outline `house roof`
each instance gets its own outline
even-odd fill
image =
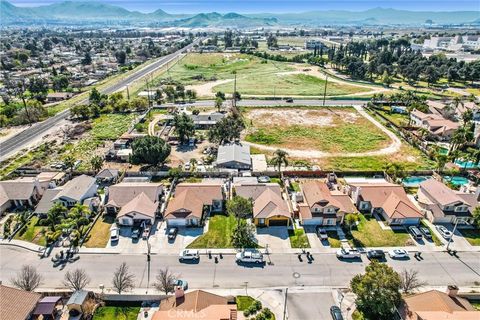
[[[33,313],[35,315],[51,315],[53,312],[57,303],[63,298],[60,296],[49,296],[41,299],[38,303]]]
[[[42,172],[37,175],[38,180],[41,182],[47,182],[54,180],[58,180],[62,179],[65,175],[65,173],[63,172],[59,172],[53,171],[51,172]]]
[[[0,319],[19,320],[26,320],[35,308],[37,304],[41,297],[39,293],[25,291],[18,289],[1,285],[0,286]]]
[[[35,208],[35,213],[43,214],[48,212],[53,205],[53,200],[56,196],[61,190],[59,189],[47,189],[38,203],[36,209]]]
[[[384,211],[391,219],[398,218],[422,218],[423,216],[422,214],[409,199],[398,194],[399,193],[392,192],[385,201],[382,207]]]
[[[217,159],[217,164],[222,164],[230,162],[238,162],[243,164],[250,165],[251,164],[250,151],[250,145],[234,144],[230,144],[228,145],[223,145],[219,146],[218,150]]]
[[[365,201],[369,201],[374,208],[378,208],[382,206],[385,202],[392,192],[407,196],[402,186],[390,183],[366,184],[359,184],[350,184],[360,189],[360,194],[361,198]]]
[[[1,205],[8,201],[13,200],[28,200],[33,194],[36,187],[37,179],[28,177],[30,178],[21,178],[13,180],[6,180],[0,182],[0,205]]]
[[[425,195],[434,203],[440,204],[442,206],[450,205],[451,204],[460,202],[461,204],[465,200],[441,182],[437,180],[432,178],[427,180],[420,183],[420,189],[424,195]]]
[[[282,216],[290,218],[291,216],[289,209],[286,203],[280,194],[274,189],[267,188],[258,196],[254,202],[253,209],[253,214],[254,218],[269,218],[278,216]]]
[[[213,320],[237,320],[237,306],[232,304],[227,305],[212,305],[202,309],[200,313],[192,312],[186,312],[188,313],[181,312],[177,313],[175,312],[159,310],[154,313],[152,320],[196,320],[200,319]]]
[[[153,203],[159,201],[159,197],[163,190],[163,186],[161,183],[139,182],[121,182],[121,183],[108,187],[108,199],[107,206],[122,207],[143,192]]]
[[[265,190],[270,189],[277,193],[277,194],[281,195],[281,190],[280,186],[276,183],[247,183],[243,184],[241,183],[234,185],[235,194],[239,196],[244,198],[256,200]]]
[[[311,209],[314,205],[318,205],[323,207],[328,206],[333,206],[339,209],[339,211],[346,213],[350,213],[357,212],[353,204],[348,195],[342,194],[338,194],[331,191],[325,182],[316,180],[311,180],[313,181],[308,181],[302,184],[301,187],[303,193],[307,204]]]
[[[183,297],[178,299],[174,296],[173,296],[161,301],[159,308],[159,310],[163,311],[167,311],[173,309],[188,311],[193,311],[198,312],[210,306],[215,305],[227,305],[229,300],[225,297],[217,295],[201,290],[196,290],[191,292],[185,293]]]
[[[118,177],[119,171],[115,169],[102,169],[96,176],[96,178],[114,178]]]
[[[67,303],[67,305],[81,305],[84,303],[88,296],[89,292],[85,290],[77,290],[72,294]]]
[[[156,213],[158,208],[158,202],[153,202],[146,194],[142,192],[133,199],[123,206],[117,215],[118,218],[125,216],[132,216],[132,214],[138,213],[148,217],[155,218]]]
[[[64,197],[78,201],[82,200],[82,198],[85,194],[96,182],[95,178],[85,175],[80,175],[69,181],[62,187],[58,189],[62,190],[54,197],[54,201]]]
[[[446,293],[436,290],[431,290],[429,291],[413,295],[404,299],[406,305],[408,310],[415,313],[422,312],[439,312],[452,314],[454,312],[474,311],[475,310],[471,304],[466,299],[459,297],[451,297]],[[425,318],[430,320],[443,318],[430,318]],[[477,317],[480,316],[480,312],[477,312]]]
[[[196,184],[182,183],[176,186],[174,197],[169,202],[166,209],[165,216],[166,219],[171,218],[182,218],[191,217],[202,218],[203,206],[212,203],[213,200],[219,200],[223,199],[222,188],[220,184],[212,184],[200,183]]]

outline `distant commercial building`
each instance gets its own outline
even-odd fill
[[[426,50],[436,50],[453,51],[476,50],[480,49],[480,36],[476,35],[469,35],[461,36],[459,35],[454,37],[433,37],[424,40],[423,49]]]

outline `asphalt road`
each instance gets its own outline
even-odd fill
[[[250,288],[293,287],[303,286],[348,287],[352,276],[363,272],[368,260],[363,256],[363,261],[351,262],[339,261],[334,254],[315,254],[313,263],[300,262],[295,254],[270,254],[271,263],[264,266],[240,266],[235,263],[233,255],[226,255],[217,263],[202,254],[199,264],[179,263],[176,255],[152,255],[151,264],[151,282],[155,277],[157,270],[168,267],[182,278],[188,281],[190,289],[201,288],[243,288],[247,281]],[[91,278],[90,288],[96,288],[103,283],[106,289],[111,288],[112,273],[122,262],[126,262],[135,276],[136,286],[140,288],[147,288],[147,270],[146,255],[82,254],[80,260],[72,264],[67,264],[64,269],[54,268],[49,258],[41,259],[34,253],[20,248],[8,246],[0,246],[0,280],[7,284],[23,264],[36,266],[45,279],[42,287],[51,289],[63,287],[61,283],[65,272],[77,268],[84,268]],[[474,286],[474,282],[480,282],[480,252],[459,253],[459,259],[442,252],[423,253],[424,260],[418,261],[413,257],[409,260],[387,260],[388,264],[398,271],[405,269],[418,270],[420,278],[430,286],[445,286],[453,283],[461,287]]]
[[[266,106],[283,106],[287,107],[296,106],[307,106],[320,107],[324,105],[322,100],[308,99],[302,100],[298,99],[293,101],[289,103],[284,100],[272,100],[250,99],[245,99],[237,102],[237,106],[249,107],[253,107],[257,106],[261,107]],[[325,106],[342,106],[363,105],[366,103],[364,100],[325,100]],[[215,107],[215,100],[201,100],[190,103],[180,104],[166,104],[166,106],[181,106],[206,107]],[[231,106],[231,101],[227,99],[226,103]]]
[[[69,116],[69,111],[68,109],[42,122],[34,124],[29,128],[0,143],[0,161],[4,160],[14,153],[17,152],[27,146],[29,142],[38,137],[41,136],[50,129],[58,124]],[[138,70],[132,74],[106,88],[100,91],[103,93],[110,94],[120,90],[160,68],[177,57],[183,52],[190,49],[197,41],[169,55],[165,56],[146,66]],[[88,102],[86,98],[78,102],[78,104],[83,104]]]

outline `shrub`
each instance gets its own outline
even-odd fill
[[[263,313],[259,313],[255,318],[255,320],[266,320],[266,318],[264,314]]]
[[[273,314],[269,308],[264,308],[262,311],[262,312],[265,316],[265,319],[271,319],[273,318]]]
[[[256,300],[254,303],[254,308],[255,306],[256,311],[258,311],[262,309],[262,303],[260,301]]]
[[[247,309],[251,315],[254,315],[257,311],[257,309],[254,303],[253,305],[252,305]]]
[[[250,309],[249,308],[245,310],[244,309],[243,313],[245,317],[248,317],[251,313],[250,314]]]

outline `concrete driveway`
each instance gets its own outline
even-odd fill
[[[288,235],[288,230],[286,226],[274,226],[270,227],[256,228],[256,238],[260,246],[264,247],[268,247],[272,249],[291,249],[290,242]]]
[[[318,320],[331,319],[330,308],[335,303],[331,292],[306,292],[304,293],[294,293],[288,294],[287,306],[288,316],[288,320]]]
[[[311,249],[327,249],[331,248],[330,244],[327,240],[321,241],[316,232],[316,226],[303,226],[305,233],[306,234],[310,244]],[[330,228],[325,228],[329,231],[335,231],[334,229]]]
[[[177,235],[174,241],[168,240],[168,229],[166,223],[162,223],[162,225],[160,226],[156,235],[151,237],[151,243],[153,243],[154,248],[158,253],[171,254],[178,254],[181,250],[185,248],[199,236],[203,234],[203,228],[193,228],[179,227]]]

